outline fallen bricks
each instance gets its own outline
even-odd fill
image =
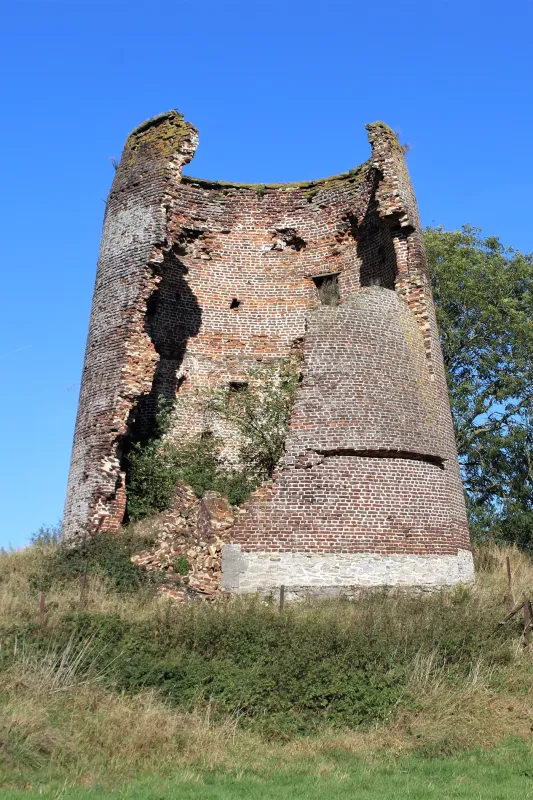
[[[237,507],[232,507],[224,496],[215,492],[207,492],[202,499],[197,498],[192,489],[180,482],[176,488],[174,501],[171,508],[149,519],[137,523],[136,530],[142,535],[155,537],[154,545],[151,549],[133,555],[131,560],[137,566],[155,574],[156,581],[161,576],[161,581],[157,587],[158,594],[180,603],[202,600],[220,600],[227,595],[220,589],[222,545],[231,541],[231,530],[241,511]]]

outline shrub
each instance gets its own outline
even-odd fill
[[[108,682],[129,693],[147,688],[156,689],[174,705],[186,711],[199,703],[211,703],[220,714],[238,714],[242,722],[274,737],[283,737],[296,732],[309,732],[324,724],[353,727],[385,718],[399,704],[406,707],[418,702],[409,689],[414,666],[430,656],[433,671],[453,682],[468,674],[481,657],[488,666],[505,663],[510,659],[512,646],[508,631],[495,630],[494,621],[499,615],[493,607],[479,603],[470,591],[440,597],[390,597],[378,594],[363,597],[352,603],[324,602],[298,608],[290,607],[281,615],[276,606],[255,600],[236,601],[228,605],[165,607],[152,619],[132,622],[118,616],[81,612],[67,614],[53,632],[55,647],[65,646],[73,640],[92,643],[94,658],[88,658],[94,669],[105,669]],[[50,647],[50,635],[41,629],[34,634],[31,645],[45,651]]]
[[[61,540],[62,526],[62,521],[60,520],[54,525],[49,526],[45,525],[41,525],[38,530],[31,535],[30,540],[31,544],[39,546],[45,546],[53,544],[59,544]]]
[[[191,568],[190,563],[185,555],[181,555],[173,561],[173,565],[176,572],[181,575],[187,575]]]
[[[231,387],[222,391],[213,393],[208,403],[211,410],[236,431],[239,443],[239,459],[242,471],[255,487],[265,480],[271,477],[283,454],[290,416],[301,377],[300,353],[294,353],[289,358],[248,372],[242,391],[233,392]]]
[[[38,570],[30,576],[30,586],[39,591],[47,591],[53,584],[63,584],[92,575],[97,575],[104,579],[111,589],[118,592],[134,592],[144,585],[150,584],[152,580],[150,573],[140,569],[131,562],[131,555],[150,544],[148,539],[137,536],[128,527],[115,534],[105,532],[75,544],[62,543],[43,556]]]
[[[162,511],[171,505],[177,481],[182,481],[192,487],[198,497],[202,497],[207,491],[216,491],[226,495],[231,503],[235,505],[244,501],[256,487],[247,474],[236,470],[228,469],[224,464],[219,454],[221,446],[217,438],[205,432],[190,439],[180,447],[170,441],[152,440],[145,445],[134,445],[128,457],[130,463],[127,496],[127,512],[130,521],[136,521],[150,514]]]
[[[200,498],[208,491],[217,491],[227,496],[231,504],[240,505],[260,483],[271,476],[283,453],[289,418],[300,377],[300,362],[297,354],[288,359],[248,373],[244,391],[233,392],[229,389],[210,393],[205,400],[207,409],[234,430],[239,442],[239,469],[227,465],[222,455],[223,442],[207,430],[179,445],[165,437],[171,425],[171,409],[164,405],[157,414],[154,436],[144,444],[139,442],[132,445],[128,453],[127,516],[130,521],[135,521],[155,512],[163,511],[171,505],[176,484],[180,480],[191,486]]]

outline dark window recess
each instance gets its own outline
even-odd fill
[[[229,389],[230,393],[235,393],[242,392],[246,391],[248,387],[248,383],[244,381],[231,381],[229,384]]]
[[[230,304],[230,309],[237,309],[240,307],[241,303],[241,301],[236,298],[233,298]]]
[[[321,304],[329,306],[335,306],[339,304],[340,300],[339,284],[338,280],[339,274],[333,274],[317,276],[312,278],[313,282],[316,286],[319,298]]]
[[[178,290],[175,294],[175,300],[178,304],[181,300],[181,296],[182,297],[180,292]]]
[[[244,381],[231,381],[228,385],[227,404],[231,406],[235,401],[238,395],[240,395],[247,391],[248,387],[248,383]]]

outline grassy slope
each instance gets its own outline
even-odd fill
[[[61,798],[65,800],[114,799],[141,800],[169,800],[178,797],[182,800],[266,800],[392,800],[442,798],[449,800],[525,800],[533,797],[533,767],[530,748],[517,742],[510,742],[489,753],[476,752],[460,757],[422,759],[413,757],[390,760],[359,760],[341,752],[329,754],[329,758],[295,760],[281,763],[276,758],[256,769],[223,771],[219,770],[177,769],[172,776],[141,777],[113,787],[98,785],[98,779],[89,787],[70,786],[68,781],[47,788],[29,784],[22,790],[4,788],[1,796],[7,800],[17,800],[37,798]]]
[[[369,647],[382,659],[389,643],[402,667],[404,684],[397,703],[383,716],[353,729],[324,721],[311,736],[303,737],[275,729],[272,737],[237,713],[215,713],[216,706],[204,702],[197,707],[170,706],[158,688],[138,690],[134,697],[113,687],[107,676],[75,667],[78,650],[54,649],[66,617],[79,607],[79,583],[69,582],[48,589],[46,632],[51,641],[49,652],[36,651],[5,631],[31,628],[38,621],[38,596],[27,581],[43,561],[45,550],[32,547],[23,553],[0,554],[0,618],[5,626],[0,654],[0,782],[4,787],[1,797],[108,797],[207,798],[245,797],[372,797],[533,798],[531,746],[533,665],[531,655],[522,650],[516,628],[499,639],[490,633],[509,604],[505,565],[505,555],[511,555],[515,596],[533,592],[533,568],[529,559],[516,551],[486,550],[477,557],[481,566],[476,591],[437,598],[421,598],[414,606],[388,598],[352,603],[326,603],[289,610],[282,623],[307,646],[306,626],[326,637],[335,625],[355,633],[362,626]],[[127,595],[114,593],[103,579],[91,577],[87,610],[100,620],[115,618],[148,632],[153,628],[185,629],[193,616],[195,636],[219,637],[226,627],[232,635],[247,633],[237,620],[276,625],[276,610],[246,604],[225,609],[178,609],[175,613],[146,590]],[[447,663],[438,641],[461,642],[456,636],[473,623],[480,629],[467,660]],[[213,649],[213,661],[220,657],[220,641]],[[485,749],[471,756],[463,754],[476,747]],[[430,634],[440,625],[436,640]],[[514,745],[501,745],[513,737]]]

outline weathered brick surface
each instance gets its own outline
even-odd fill
[[[380,122],[368,127],[373,157],[360,168],[340,176],[303,184],[248,186],[210,182],[181,175],[181,168],[193,155],[197,137],[194,128],[173,111],[140,127],[128,139],[107,206],[84,372],[65,515],[66,536],[76,536],[85,525],[90,531],[119,527],[125,508],[123,448],[147,434],[159,397],[178,401],[171,435],[180,440],[203,429],[205,422],[198,389],[226,386],[261,361],[282,358],[303,341],[304,377],[291,420],[285,457],[272,486],[265,486],[249,503],[233,534],[243,552],[453,555],[468,548],[468,532],[444,373],[417,208],[401,148],[392,132]],[[338,274],[340,306],[322,307],[313,277]]]
[[[127,433],[130,413],[139,396],[151,389],[158,353],[145,327],[146,304],[161,279],[157,268],[163,257],[161,249],[167,246],[165,205],[180,175],[182,166],[192,158],[197,142],[197,132],[176,113],[158,117],[134,131],[129,138],[107,202],[85,359],[64,515],[64,530],[66,538],[78,536],[84,531],[118,529],[122,520],[125,504],[124,477],[121,467],[121,447],[123,438]]]

